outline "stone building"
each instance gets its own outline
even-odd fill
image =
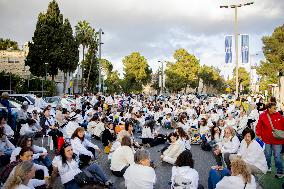
[[[25,78],[29,76],[30,75],[29,66],[25,66],[25,60],[27,56],[28,52],[28,43],[25,43],[25,44],[21,50],[16,50],[10,49],[4,50],[0,50],[0,72],[5,71],[5,72],[15,74]]]

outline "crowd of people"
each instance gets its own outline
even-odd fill
[[[6,107],[8,111],[0,113],[0,181],[4,189],[47,188],[52,188],[59,178],[62,185],[67,189],[92,188],[96,187],[107,188],[117,188],[105,171],[95,160],[103,153],[109,154],[106,159],[109,163],[109,168],[113,176],[123,178],[125,187],[129,189],[147,189],[154,188],[157,181],[155,167],[167,164],[172,165],[172,173],[168,188],[176,189],[180,188],[193,189],[200,189],[205,188],[199,182],[199,173],[194,168],[192,145],[199,145],[202,150],[212,153],[212,158],[216,159],[216,164],[209,170],[208,189],[215,189],[231,188],[240,189],[255,189],[257,184],[257,178],[271,171],[271,159],[273,153],[276,169],[275,177],[280,178],[284,177],[281,154],[284,141],[284,119],[280,106],[273,97],[265,102],[262,96],[245,96],[235,99],[224,95],[213,97],[206,97],[192,94],[186,95],[159,96],[137,95],[112,95],[92,94],[78,95],[74,96],[75,106],[69,104],[64,94],[60,103],[54,108],[46,103],[41,97],[36,97],[34,106],[31,110],[25,101],[15,117],[11,112],[11,108],[7,102],[9,98],[8,93],[2,93],[1,104]],[[160,145],[160,161],[153,162],[148,149]],[[47,145],[44,144],[47,137]]]

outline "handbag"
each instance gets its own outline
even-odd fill
[[[78,173],[77,175],[75,175],[74,179],[77,184],[82,187],[83,186],[89,184],[91,184],[93,181],[94,180],[90,177],[84,172],[82,172]]]
[[[275,138],[279,140],[280,140],[284,139],[284,131],[282,130],[275,129],[272,122],[270,115],[267,113],[267,116],[269,120],[270,124],[272,128],[272,133]]]

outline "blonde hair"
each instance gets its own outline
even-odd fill
[[[8,189],[13,189],[20,185],[24,181],[26,174],[32,170],[33,166],[33,162],[31,161],[24,161],[17,165],[14,169],[15,170],[13,175],[12,176],[11,174],[5,183],[3,188]]]
[[[236,134],[234,128],[232,126],[229,126],[225,127],[225,130],[228,129],[230,130],[232,137],[236,136]]]
[[[251,183],[251,171],[249,167],[247,165],[242,159],[238,158],[237,158],[233,160],[231,164],[232,176],[234,176],[241,175],[245,183]]]
[[[125,130],[121,130],[117,135],[117,139],[120,143],[122,141],[122,137],[123,138],[126,136],[130,136],[130,134]]]

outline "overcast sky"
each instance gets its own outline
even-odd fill
[[[231,74],[234,64],[225,65],[224,60],[224,36],[228,34],[233,34],[234,28],[234,9],[220,9],[219,6],[231,4],[237,2],[251,2],[240,0],[236,1],[232,0],[58,0],[60,10],[64,17],[69,19],[73,28],[81,20],[86,20],[97,30],[102,27],[104,33],[103,38],[102,57],[108,59],[114,64],[114,68],[118,70],[122,73],[122,61],[123,57],[135,51],[140,52],[148,61],[151,68],[155,71],[159,67],[158,60],[172,60],[172,56],[175,50],[179,48],[184,48],[195,55],[200,59],[201,64],[214,65],[222,70],[222,75],[227,76]],[[250,54],[258,53],[259,55],[253,57],[252,62],[254,63],[264,58],[261,52],[262,46],[262,36],[271,34],[276,26],[281,26],[284,22],[284,0],[255,0],[253,5],[240,8],[238,12],[239,28],[239,34],[250,34]],[[37,20],[38,14],[47,10],[49,0],[0,0],[0,38],[9,38],[18,42],[20,45],[27,41],[31,41]]]

